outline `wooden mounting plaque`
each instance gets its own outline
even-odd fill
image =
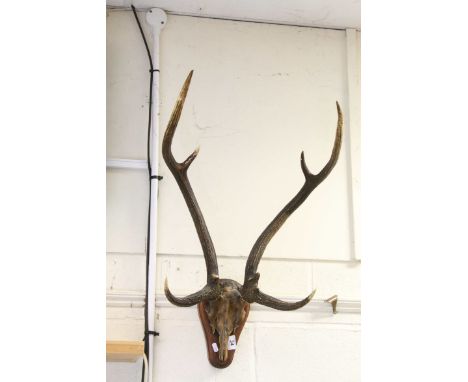
[[[219,336],[216,331],[213,335],[206,311],[207,302],[201,302],[197,305],[199,317],[202,325],[205,336],[207,348],[208,358],[211,365],[217,368],[225,368],[229,366],[233,361],[234,355],[236,349],[228,350],[228,359],[225,361],[220,361],[219,358],[218,353],[214,351],[212,344],[215,343],[219,346]],[[245,316],[243,320],[235,331],[234,334],[236,338],[236,342],[238,345],[240,335],[243,329],[244,325],[247,320],[250,309],[250,304],[246,304],[244,309],[245,311]]]

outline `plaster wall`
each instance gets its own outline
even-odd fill
[[[344,31],[206,19],[170,15],[161,36],[161,137],[182,84],[190,69],[196,71],[173,145],[176,158],[181,161],[199,145],[200,154],[189,170],[189,176],[217,250],[220,276],[242,281],[245,259],[257,237],[276,214],[302,186],[303,178],[299,163],[299,153],[304,150],[309,168],[315,173],[326,163],[331,152],[336,124],[335,99],[340,102],[346,117],[349,107],[349,45]],[[285,313],[254,307],[241,338],[235,360],[229,368],[221,371],[211,367],[206,359],[204,340],[195,308],[176,308],[167,304],[163,295],[163,282],[167,275],[174,294],[190,294],[203,286],[206,274],[200,245],[188,211],[172,176],[161,158],[158,221],[158,256],[156,328],[161,334],[155,342],[155,381],[307,381],[359,381],[359,313],[344,311],[336,315],[320,307]],[[352,184],[351,175],[352,160],[349,128],[357,128],[346,121],[344,143],[339,161],[333,172],[288,221],[270,244],[259,267],[261,289],[280,298],[301,299],[317,287],[317,301],[338,293],[340,300],[359,305],[359,255],[355,251]],[[148,195],[146,171],[107,169],[107,339],[141,339],[143,331],[144,254]],[[130,12],[108,12],[107,25],[107,158],[145,159],[148,104],[148,62],[138,29]],[[110,363],[108,367],[108,381],[135,380],[140,367]],[[359,32],[354,54],[359,59]],[[152,36],[143,22],[150,45]]]

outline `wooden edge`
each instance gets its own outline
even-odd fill
[[[131,362],[135,362],[144,355],[144,341],[106,341],[106,360],[109,361]]]

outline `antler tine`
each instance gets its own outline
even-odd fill
[[[184,169],[187,170],[190,164],[195,158],[198,153],[198,148],[182,163],[178,163],[175,159],[172,153],[172,142],[182,111],[193,74],[193,69],[187,77],[179,94],[177,101],[170,118],[163,140],[162,152],[164,160],[175,177],[174,172],[178,173]]]
[[[315,288],[311,294],[304,299],[297,302],[286,302],[278,299],[274,297],[268,295],[260,291],[258,291],[255,302],[278,310],[288,311],[289,310],[295,310],[300,308],[307,304],[313,297],[316,292]]]
[[[168,299],[176,305],[184,306],[188,306],[196,304],[204,298],[211,298],[212,296],[208,291],[209,288],[213,288],[215,282],[219,279],[217,262],[215,250],[204,219],[201,211],[187,176],[187,171],[189,167],[198,154],[198,148],[182,163],[178,163],[174,158],[171,147],[173,138],[176,130],[187,94],[193,73],[193,69],[187,77],[181,90],[167,127],[163,140],[162,149],[162,155],[167,165],[174,177],[182,193],[193,220],[203,251],[207,270],[207,284],[202,290],[184,298],[177,298],[171,294],[166,283],[165,288],[165,292]]]
[[[169,290],[167,278],[165,280],[164,288],[165,294],[168,300],[173,304],[177,306],[183,307],[187,307],[192,306],[198,303],[203,300],[209,300],[217,298],[219,294],[217,288],[213,288],[211,285],[207,285],[199,291],[185,297],[178,298],[173,295]]]
[[[244,282],[242,293],[244,299],[250,303],[255,302],[281,310],[290,310],[297,309],[309,302],[312,297],[314,292],[305,299],[295,303],[287,303],[262,293],[258,288],[258,282],[260,275],[257,271],[258,266],[264,252],[268,244],[276,233],[291,215],[307,198],[310,194],[330,173],[336,164],[338,159],[342,140],[342,136],[343,116],[338,102],[336,102],[338,117],[337,127],[333,149],[330,159],[320,172],[316,175],[311,173],[307,167],[304,156],[304,152],[301,153],[301,168],[305,177],[305,183],[299,191],[293,198],[277,215],[261,234],[255,243],[246,262]]]

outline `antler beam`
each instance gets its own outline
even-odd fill
[[[207,272],[207,285],[201,290],[184,298],[176,298],[169,290],[166,278],[165,285],[165,293],[169,301],[178,306],[189,306],[194,305],[202,300],[216,298],[219,294],[218,288],[215,288],[216,284],[219,279],[216,253],[203,216],[189,181],[187,175],[187,170],[198,154],[198,148],[191,154],[187,158],[184,162],[180,163],[175,160],[172,151],[172,142],[181,114],[188,91],[193,73],[192,70],[187,77],[181,90],[167,127],[163,140],[162,149],[162,154],[165,161],[176,181],[182,193],[193,220],[202,248],[204,255]]]
[[[301,154],[301,168],[305,178],[305,182],[301,189],[293,198],[278,214],[262,233],[255,243],[249,255],[245,269],[244,283],[242,291],[242,295],[245,300],[251,303],[256,302],[276,309],[285,310],[291,310],[299,308],[307,303],[313,297],[314,291],[307,298],[296,303],[287,303],[261,293],[258,289],[258,282],[260,275],[257,271],[259,263],[268,244],[274,236],[286,221],[294,212],[307,198],[310,194],[330,173],[337,162],[341,146],[342,136],[343,116],[338,102],[336,102],[338,117],[337,127],[334,144],[331,156],[327,163],[319,173],[315,175],[310,172],[306,164],[303,151]]]

